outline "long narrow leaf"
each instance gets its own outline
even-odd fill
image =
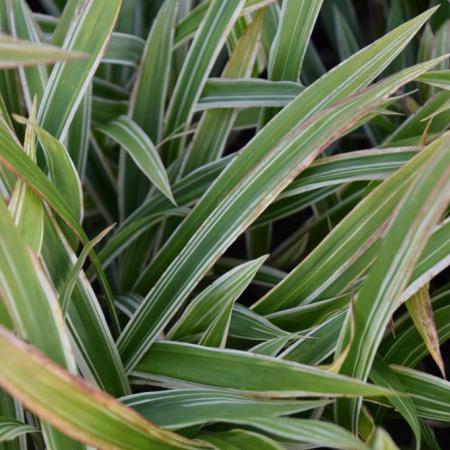
[[[14,225],[3,200],[0,200],[0,262],[1,268],[0,287],[4,301],[16,329],[22,337],[27,339],[39,348],[48,356],[72,372],[76,372],[76,365],[69,338],[55,294],[36,257],[28,252]],[[44,424],[44,433],[47,440],[68,449],[79,450],[85,448],[80,444],[76,443],[60,432]],[[10,362],[12,353],[8,353],[2,359]],[[46,327],[41,327],[44,322]],[[25,282],[21,276],[25,277]],[[28,301],[32,298],[33,302]]]
[[[119,143],[149,180],[175,204],[172,194],[167,175],[156,148],[144,131],[134,122],[130,119],[124,116],[114,120],[101,128],[99,130]]]
[[[63,49],[70,51],[78,51],[90,54],[87,59],[72,63],[55,65],[50,75],[40,106],[38,117],[40,125],[47,131],[56,138],[65,137],[71,122],[76,111],[100,61],[118,14],[121,0],[83,0],[82,9],[71,24],[64,41]],[[95,34],[96,39],[90,39]]]
[[[0,416],[0,442],[12,440],[17,438],[25,434],[30,433],[38,432],[39,430],[32,426],[23,423],[13,418],[2,416]]]
[[[0,68],[7,68],[40,64],[45,64],[63,60],[75,60],[84,58],[84,54],[79,52],[69,52],[57,47],[16,39],[1,34],[0,39]]]
[[[278,400],[258,399],[225,391],[206,389],[181,389],[174,390],[136,394],[125,397],[120,400],[163,428],[176,429],[193,425],[226,420],[226,421],[243,420],[247,417],[274,417],[280,415],[302,412],[328,404],[328,400]]]
[[[231,28],[238,17],[244,5],[244,0],[230,0],[226,2],[211,0],[206,14],[190,48],[181,72],[178,78],[168,109],[166,120],[165,133],[166,137],[174,132],[184,131],[190,123],[194,110],[194,106],[200,95],[204,84],[214,62]],[[164,147],[168,160],[172,160],[177,156],[180,139],[173,139]]]
[[[147,379],[165,380],[170,383],[188,383],[200,386],[207,386],[237,390],[250,393],[257,393],[263,396],[278,398],[298,396],[315,396],[319,395],[332,396],[389,395],[390,391],[376,386],[362,383],[356,380],[312,367],[240,351],[207,348],[195,345],[165,341],[154,344],[136,368],[135,373]],[[190,363],[193,359],[197,362],[194,366]]]
[[[15,395],[31,410],[71,436],[94,446],[102,448],[138,450],[143,449],[170,449],[181,448],[188,449],[207,448],[207,446],[191,442],[168,431],[163,431],[114,399],[94,388],[83,380],[68,373],[45,357],[35,349],[19,340],[10,333],[0,327],[0,353],[2,361],[8,361],[0,367],[0,384]],[[15,358],[9,358],[12,353]],[[29,373],[35,374],[30,378]]]
[[[221,156],[224,150],[226,141],[237,115],[237,111],[224,110],[220,109],[219,110],[206,112],[201,119],[191,145],[183,158],[183,172],[188,173],[207,162],[214,160]],[[237,78],[250,76],[255,60],[258,49],[258,38],[262,30],[264,12],[258,14],[252,22],[246,29],[238,41],[229,60],[222,73],[222,76],[228,78]],[[198,108],[202,101],[200,98],[196,106]],[[208,82],[203,90],[203,95],[207,88]]]

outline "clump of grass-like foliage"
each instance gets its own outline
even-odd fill
[[[438,448],[449,440],[450,390],[440,346],[450,338],[450,284],[443,274],[450,261],[450,65],[450,3],[446,0],[278,0],[40,0],[0,0],[0,450],[174,449],[267,450],[319,448],[356,449]]]

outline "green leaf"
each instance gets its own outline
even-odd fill
[[[145,232],[155,225],[162,222],[171,216],[178,217],[185,217],[190,211],[190,209],[185,207],[166,209],[162,211],[134,220],[112,237],[103,248],[98,255],[104,269],[122,252],[140,237]]]
[[[169,0],[164,2],[152,27],[147,39],[141,62],[131,96],[130,107],[131,118],[140,126],[153,142],[159,143],[162,131],[162,123],[171,59],[171,48],[173,41],[177,4],[176,0]],[[148,108],[150,101],[152,106]]]
[[[335,3],[333,6],[334,20],[334,26],[336,37],[336,44],[340,57],[341,61],[346,59],[359,50],[359,46],[351,28]]]
[[[175,47],[177,47],[183,43],[193,35],[201,23],[212,1],[208,0],[201,3],[177,24],[175,35]],[[241,11],[241,15],[243,16],[261,8],[263,8],[274,2],[274,0],[246,0],[244,8]]]
[[[291,335],[290,334],[270,322],[264,317],[259,315],[239,304],[235,304],[230,325],[230,334],[234,337],[250,340],[269,340],[273,339],[284,338]]]
[[[255,311],[265,314],[280,310],[294,307],[300,304],[306,304],[322,298],[338,295],[340,290],[350,284],[368,264],[378,251],[375,243],[384,230],[385,224],[413,178],[433,153],[433,148],[419,154],[368,195],[352,212],[345,217],[309,256],[296,267],[284,280],[257,303],[254,307]],[[336,287],[341,276],[342,280],[339,291]],[[362,267],[357,263],[363,261]]]
[[[268,70],[269,80],[283,80],[298,81],[302,65],[303,60],[310,37],[322,4],[322,0],[304,0],[300,1],[296,0],[284,0],[282,6],[280,20],[275,37],[270,50]]]
[[[307,443],[319,447],[327,447],[339,449],[348,449],[367,450],[367,446],[356,437],[348,431],[334,424],[322,421],[309,419],[285,418],[280,418],[248,418],[242,423],[253,426],[262,431],[268,432],[270,434],[290,441]]]
[[[127,66],[137,66],[143,54],[145,43],[143,39],[134,35],[120,32],[113,32],[107,46],[102,59],[102,63],[117,64]]]
[[[67,149],[76,168],[80,179],[83,182],[85,178],[85,173],[89,147],[89,140],[91,128],[92,98],[92,87],[90,86],[83,98],[75,114],[68,132],[67,141]]]
[[[177,8],[177,1],[169,0],[164,2],[153,24],[147,39],[131,95],[128,111],[129,116],[143,131],[154,144],[158,144],[161,139],[164,113],[171,63],[171,53]],[[119,161],[121,182],[120,188],[120,206],[125,218],[144,201],[149,189],[149,183],[126,153],[127,148],[121,150],[121,156]],[[159,180],[159,184],[173,201],[165,174],[163,178]],[[155,156],[154,160],[158,163],[158,172],[165,172],[155,148],[149,153]]]
[[[390,146],[396,143],[407,143],[404,145],[411,145],[411,139],[413,145],[419,144],[420,137],[423,133],[428,123],[424,119],[428,118],[450,102],[450,92],[442,91],[433,97],[399,126],[383,143]],[[433,118],[429,133],[438,132],[447,128],[449,122],[450,114],[446,108],[443,112]]]
[[[450,70],[443,70],[441,71],[431,71],[426,74],[421,75],[417,80],[424,83],[446,90],[450,90]]]
[[[227,139],[237,115],[237,111],[220,109],[213,111],[209,111],[203,114],[198,126],[191,145],[183,158],[183,173],[188,173],[208,162],[219,158],[223,153]],[[250,25],[245,30],[239,39],[222,73],[222,77],[230,79],[235,78],[247,77],[251,75],[258,49],[258,39],[260,35],[263,23],[264,11],[257,15]],[[198,108],[202,101],[201,97],[195,106]],[[208,81],[203,90],[203,95],[208,88]]]
[[[59,302],[64,316],[67,313],[71,296],[76,284],[83,266],[89,254],[94,247],[98,243],[110,232],[114,225],[112,225],[104,230],[95,237],[85,245],[76,262],[73,266],[68,276],[64,285],[61,290],[59,297]]]
[[[59,61],[75,61],[85,58],[84,53],[69,51],[52,46],[14,38],[4,35],[0,35],[0,68],[10,68],[17,67],[40,64],[47,64]]]
[[[167,137],[175,132],[186,131],[191,121],[195,105],[213,65],[226,39],[228,33],[241,12],[244,5],[244,0],[230,0],[226,2],[218,0],[210,0],[207,12],[201,24],[191,45],[176,84],[168,108],[164,136]],[[163,150],[169,161],[173,161],[176,157],[182,140],[173,138],[169,143],[165,145]]]
[[[408,445],[440,450],[434,431],[450,423],[447,382],[429,375],[430,356],[450,340],[450,284],[443,273],[450,265],[450,229],[449,178],[450,100],[448,87],[450,3],[446,0],[379,1],[376,18],[364,18],[364,7],[348,0],[40,0],[40,14],[25,0],[0,0],[0,37],[80,56],[74,59],[0,69],[0,213],[0,282],[0,431],[2,416],[40,431],[0,443],[0,450],[50,450],[188,448],[299,450],[322,448],[399,450],[382,427],[396,426],[410,432]],[[116,221],[116,229],[99,245],[95,245]],[[424,303],[417,300],[431,286]]]
[[[42,244],[44,229],[43,224],[44,210],[41,200],[21,179],[17,180],[9,202],[8,208],[15,224],[18,229],[20,234],[28,246],[39,256]],[[27,125],[25,132],[24,150],[33,162],[36,162],[36,152],[35,133],[32,125]],[[36,103],[33,105],[31,115],[34,116],[36,109]]]
[[[338,192],[338,188],[334,186],[316,189],[309,192],[291,196],[284,197],[284,192],[274,201],[255,222],[253,226],[252,231],[262,226],[269,224],[274,221],[289,217],[296,213],[309,207],[313,207],[322,200],[329,198],[333,194]],[[277,259],[277,254],[280,250],[277,248],[273,253],[272,257],[274,262],[274,265],[278,267],[284,267]],[[353,200],[351,199],[346,199],[346,203]],[[333,211],[328,211],[327,214],[331,215]],[[289,187],[285,191],[287,194],[289,191]],[[295,252],[295,248],[291,247],[291,250]],[[344,205],[337,205],[337,208],[341,207]],[[284,253],[285,257],[289,255]],[[292,265],[288,263],[287,266]]]
[[[62,46],[67,35],[69,29],[71,25],[79,14],[81,10],[81,5],[80,1],[76,0],[68,0],[61,11],[58,11],[58,15],[60,14],[59,20],[54,20],[52,23],[52,36],[51,40],[54,45]]]
[[[397,338],[394,341],[393,337],[387,336],[381,346],[381,353],[386,362],[400,364],[407,367],[415,367],[423,358],[429,354],[428,350],[422,338],[414,324],[410,323],[402,332],[398,334]],[[435,318],[438,335],[441,343],[447,341],[450,336],[450,327],[449,322],[450,307],[443,306],[435,311]]]
[[[261,450],[280,450],[283,448],[274,441],[266,436],[245,430],[236,429],[231,431],[210,433],[200,435],[200,438],[210,443],[219,450],[233,450],[239,448],[257,448]]]
[[[62,143],[39,126],[35,125],[35,130],[45,155],[50,178],[56,188],[63,196],[66,200],[72,212],[81,224],[84,211],[83,204],[83,196],[80,178],[67,150]]]
[[[23,423],[15,419],[10,417],[0,416],[0,442],[12,440],[17,438],[28,433],[40,432],[37,428]]]
[[[66,322],[76,346],[78,358],[83,361],[82,368],[83,375],[94,382],[102,389],[114,396],[124,395],[130,391],[129,384],[113,338],[106,319],[92,286],[88,283],[85,274],[81,271],[73,289],[66,317]],[[45,228],[42,252],[45,266],[50,275],[59,295],[67,282],[77,262],[77,258],[55,220],[51,220],[47,217],[45,221]]]
[[[1,283],[2,297],[13,320],[16,329],[20,334],[38,347],[50,357],[59,363],[75,371],[75,365],[69,340],[62,318],[55,293],[39,264],[38,258],[29,251],[14,225],[3,200],[0,200],[0,229],[1,257],[0,261],[2,274]],[[33,303],[29,302],[29,298],[33,298]],[[45,322],[45,329],[40,325]]]
[[[178,389],[166,391],[141,393],[130,395],[120,400],[159,426],[171,429],[177,429],[193,425],[209,423],[220,421],[233,422],[234,419],[239,423],[249,417],[271,417],[311,410],[329,404],[328,400],[281,400],[259,399],[222,390],[200,389]]]
[[[214,319],[213,321],[204,333],[199,342],[199,344],[204,346],[211,347],[215,347],[224,348],[227,341],[230,323],[233,307],[233,302],[230,300]]]
[[[346,63],[324,78],[317,84],[316,88],[322,92],[321,97],[323,102],[331,102],[338,96],[350,92],[351,88],[348,84],[342,84],[341,81],[337,82],[341,77],[349,82],[346,71],[348,67],[353,65],[359,69],[363,68],[360,81],[355,77],[361,73],[355,72],[354,83],[365,83],[367,78],[371,79],[369,73],[375,67],[380,70],[376,62],[372,67],[372,62],[375,61],[373,57],[377,52],[377,47],[372,46],[356,55]],[[426,20],[430,13],[416,19],[394,31],[392,35],[384,37],[380,45],[385,42],[387,44],[393,42],[399,46],[396,51],[399,51],[411,37],[414,33],[418,26]],[[296,102],[296,106],[299,110],[299,115],[304,119],[309,116],[320,107],[325,105],[314,100],[315,109],[305,101],[305,96],[312,101],[315,97],[311,88],[303,92]],[[389,62],[393,56],[388,50],[380,51],[378,56],[383,63],[383,66]],[[360,60],[360,58],[366,59],[369,65],[365,66]],[[279,119],[281,123],[291,113],[285,112],[283,119]],[[324,96],[323,89],[330,92],[330,97]],[[343,85],[342,90],[336,89],[336,85]],[[266,134],[262,134],[261,139],[265,139]],[[273,131],[267,131],[268,137]],[[355,84],[355,89],[362,84]],[[403,40],[398,38],[403,34]],[[284,135],[287,128],[283,128]],[[294,110],[294,104],[290,107]],[[344,88],[349,90],[343,91]]]
[[[60,215],[63,220],[80,236],[84,236],[84,232],[81,228],[77,219],[72,210],[63,196],[36,165],[30,159],[24,152],[4,120],[0,118],[0,163],[17,176],[32,189]]]
[[[269,79],[278,82],[283,82],[280,80],[286,80],[298,83],[303,61],[310,38],[316,21],[323,2],[322,0],[305,1],[291,0],[284,0],[282,5],[275,36],[273,38],[268,56],[268,65],[267,70]],[[264,126],[278,111],[278,109],[270,108],[262,111],[260,119],[260,127]],[[247,234],[247,238],[249,246],[250,254],[252,254],[252,241],[261,240],[255,234],[256,230],[250,230]],[[260,228],[260,233],[263,237],[262,240],[270,241],[271,226]],[[257,255],[261,251],[267,251],[267,249],[255,247]],[[282,104],[278,105],[267,105],[270,106],[285,106]],[[270,243],[265,246],[269,248]]]
[[[70,374],[48,359],[34,348],[24,343],[0,327],[0,353],[1,359],[8,362],[0,366],[0,384],[23,402],[25,406],[74,438],[99,448],[117,448],[133,450],[144,449],[192,449],[209,448],[205,445],[196,444],[172,433],[161,429],[152,424],[133,411],[106,394],[94,388],[85,381]],[[9,358],[9,354],[14,354],[15,358]],[[31,372],[34,376],[30,377]]]
[[[418,153],[418,147],[397,147],[399,148],[372,149],[350,152],[332,156],[321,158],[306,169],[279,195],[278,200],[293,196],[324,187],[356,181],[371,180],[383,180],[400,168],[414,156]]]
[[[300,338],[289,347],[281,353],[280,357],[291,361],[295,361],[304,364],[319,364],[324,362],[335,350],[338,339],[343,325],[346,312],[343,311],[335,315],[314,326]]]
[[[387,433],[386,431],[380,428],[376,428],[374,433],[369,440],[368,444],[372,450],[378,450],[400,450],[399,449],[392,439]]]
[[[0,389],[0,413],[2,417],[9,418],[13,418],[20,421],[22,424],[24,421],[24,417],[23,410],[13,398],[2,389]],[[24,440],[26,439],[26,435],[22,435],[18,439],[4,443],[0,443],[0,447],[3,450],[23,450],[19,447],[24,445]]]
[[[298,83],[287,81],[273,81],[254,78],[242,78],[234,80],[230,80],[221,78],[209,78],[202,92],[202,95],[196,106],[196,111],[224,108],[276,107],[284,107],[293,100],[305,88]]]
[[[351,299],[351,295],[346,294],[340,296],[306,305],[299,305],[298,307],[285,309],[267,315],[266,317],[274,324],[284,329],[288,330],[297,331],[306,329],[323,322],[330,317],[349,306]]]
[[[175,203],[165,169],[156,148],[150,139],[140,127],[132,120],[124,116],[122,116],[97,129],[110,137],[122,146],[122,147],[133,160],[138,167],[155,186],[174,203]]]
[[[148,225],[149,227],[157,223],[165,214],[170,215],[186,215],[187,207],[198,200],[217,177],[232,158],[228,156],[209,164],[204,165],[190,174],[173,184],[172,189],[175,200],[180,208],[174,209],[172,203],[164,196],[160,192],[155,192],[135,211],[119,225],[118,229],[99,254],[99,258],[105,267],[111,262],[114,257],[127,247],[146,230]]]
[[[421,449],[421,428],[414,403],[411,398],[406,395],[401,395],[397,396],[391,396],[388,400],[402,415],[413,431],[415,436],[417,449]],[[384,362],[381,358],[377,357],[374,362],[370,375],[371,380],[379,385],[402,393],[405,391],[405,387],[394,371]]]
[[[55,293],[36,256],[29,252],[14,225],[3,200],[0,200],[0,267],[1,271],[0,284],[3,300],[14,324],[15,329],[21,336],[34,344],[48,356],[72,372],[76,372],[76,365],[69,338],[57,300]],[[44,423],[44,433],[47,440],[67,449],[80,449],[85,448]],[[1,358],[5,361],[12,361],[11,354],[17,355],[10,350]],[[33,302],[28,301],[32,298]],[[43,322],[46,326],[42,327]]]
[[[10,19],[11,31],[14,37],[24,39],[38,43],[42,43],[44,40],[42,34],[31,13],[25,0],[12,0],[7,2],[7,7]],[[29,113],[31,113],[33,99],[36,96],[38,103],[42,97],[48,78],[48,73],[47,68],[43,65],[33,66],[19,69],[20,79],[27,107]]]
[[[268,357],[235,350],[208,348],[191,344],[166,341],[153,344],[150,350],[143,358],[136,368],[134,373],[146,379],[163,381],[169,385],[186,384],[238,390],[244,393],[256,393],[263,396],[275,398],[324,395],[328,396],[389,395],[390,391],[379,387],[363,383],[351,378],[345,377],[313,367]],[[194,359],[196,364],[191,364]]]
[[[397,299],[406,286],[415,264],[422,252],[434,226],[444,212],[450,200],[450,153],[448,149],[450,134],[446,134],[428,147],[431,157],[423,166],[409,187],[395,213],[382,244],[379,254],[360,289],[355,304],[355,332],[349,351],[342,367],[342,373],[365,380],[368,374],[385,329],[395,308]],[[342,405],[338,410],[339,419],[355,426],[359,410],[357,406]],[[349,336],[342,334],[341,349]]]
[[[450,383],[437,377],[418,371],[400,366],[392,365],[391,367],[405,387],[405,390],[413,401],[419,415],[424,418],[446,422],[450,422],[450,416],[448,407],[448,403],[450,398]]]
[[[210,324],[214,324],[215,319],[220,318],[223,313],[226,315],[230,313],[234,303],[251,282],[256,273],[267,257],[263,257],[252,261],[248,262],[238,266],[228,272],[218,279],[192,300],[179,319],[171,329],[168,335],[170,339],[178,340],[187,336],[205,332]]]
[[[120,100],[112,100],[106,99],[99,97],[94,96],[92,103],[92,119],[93,123],[97,125],[101,125],[127,113],[130,104],[126,101]]]
[[[41,102],[38,116],[39,124],[49,133],[59,139],[65,137],[75,113],[100,62],[117,17],[120,6],[122,0],[92,0],[84,3],[82,8],[72,22],[64,40],[63,49],[69,51],[78,51],[89,54],[89,58],[72,63],[58,63],[52,70]],[[95,34],[96,39],[90,38]]]
[[[434,55],[438,56],[450,53],[450,46],[448,37],[450,32],[450,25],[448,21],[444,21],[437,31],[435,36],[434,49]],[[450,64],[448,60],[441,62],[438,68],[441,70],[446,70],[450,69]]]
[[[280,353],[282,349],[286,347],[290,340],[295,339],[295,336],[285,336],[269,340],[258,344],[250,349],[251,352],[263,355],[275,357]]]

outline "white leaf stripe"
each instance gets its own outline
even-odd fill
[[[301,84],[285,81],[274,81],[258,79],[241,79],[231,80],[210,78],[203,89],[202,95],[196,106],[197,111],[216,108],[238,108],[255,107],[278,106],[285,106],[297,96],[304,88]]]
[[[242,419],[249,416],[272,417],[285,414],[304,411],[328,404],[328,400],[278,400],[253,398],[249,396],[240,395],[225,390],[199,389],[177,389],[173,390],[134,394],[121,398],[122,402],[136,410],[153,422],[166,428],[175,429],[196,424],[213,422],[223,420],[231,421],[235,419]]]

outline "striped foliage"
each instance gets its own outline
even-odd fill
[[[0,0],[0,450],[146,450],[150,449],[283,450],[314,448],[373,450],[440,448],[450,431],[448,357],[442,347],[450,338],[450,159],[449,3],[445,0],[381,0],[370,2],[345,0]]]

